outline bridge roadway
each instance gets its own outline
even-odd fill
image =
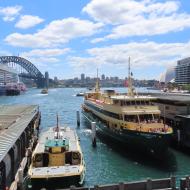
[[[31,106],[23,105],[12,105],[4,106],[6,105],[0,107],[0,190],[5,189],[5,187],[9,187],[11,183],[14,179],[15,174],[19,166],[22,159],[25,155],[26,150],[35,139],[34,137],[37,130],[38,132],[40,121],[40,116],[39,109],[37,105],[29,105]]]

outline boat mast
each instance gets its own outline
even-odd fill
[[[57,128],[56,126],[57,137],[56,137],[58,140],[59,136],[59,122],[58,113],[57,116]]]
[[[131,77],[130,64],[130,58],[129,56],[128,65],[128,96],[133,96],[134,94],[133,95],[132,82]]]
[[[99,80],[98,75],[98,68],[97,71],[97,78],[95,88],[95,92],[99,92],[100,90]]]

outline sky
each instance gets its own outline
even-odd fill
[[[190,0],[170,0],[166,1],[162,0],[67,0],[0,0],[0,56],[9,55],[18,55],[32,62],[43,74],[47,70],[52,79],[55,75],[60,79],[65,79],[79,77],[81,73],[85,73],[86,76],[95,77],[97,67],[99,70],[99,75],[104,74],[107,76],[117,76],[124,79],[127,75],[128,61],[129,55],[131,59],[131,67],[134,78],[141,79],[158,79],[165,70],[169,67],[174,67],[179,60],[190,56]]]

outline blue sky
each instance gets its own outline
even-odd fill
[[[0,0],[0,55],[18,55],[27,59],[37,66],[41,72],[49,71],[51,77],[57,76],[59,79],[79,77],[82,72],[89,76],[94,77],[96,74],[96,68],[99,68],[99,72],[108,76],[118,76],[123,79],[127,74],[128,57],[130,56],[134,77],[140,79],[159,79],[160,75],[169,67],[174,67],[179,59],[190,56],[190,4],[189,0],[184,0],[180,1],[176,0],[167,1],[159,0],[118,0],[93,0],[91,1],[83,0]]]

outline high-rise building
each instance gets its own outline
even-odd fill
[[[54,83],[55,81],[57,84],[58,80],[58,79],[55,75],[54,79]]]
[[[85,79],[85,74],[82,73],[81,76],[81,81],[84,81]]]
[[[190,84],[190,57],[188,58],[186,58],[178,61],[177,64],[175,71],[175,81],[176,83],[181,85],[186,84]]]
[[[45,72],[45,87],[48,88],[49,86],[49,73],[47,72]]]
[[[105,80],[105,75],[103,73],[101,76],[101,80]]]

